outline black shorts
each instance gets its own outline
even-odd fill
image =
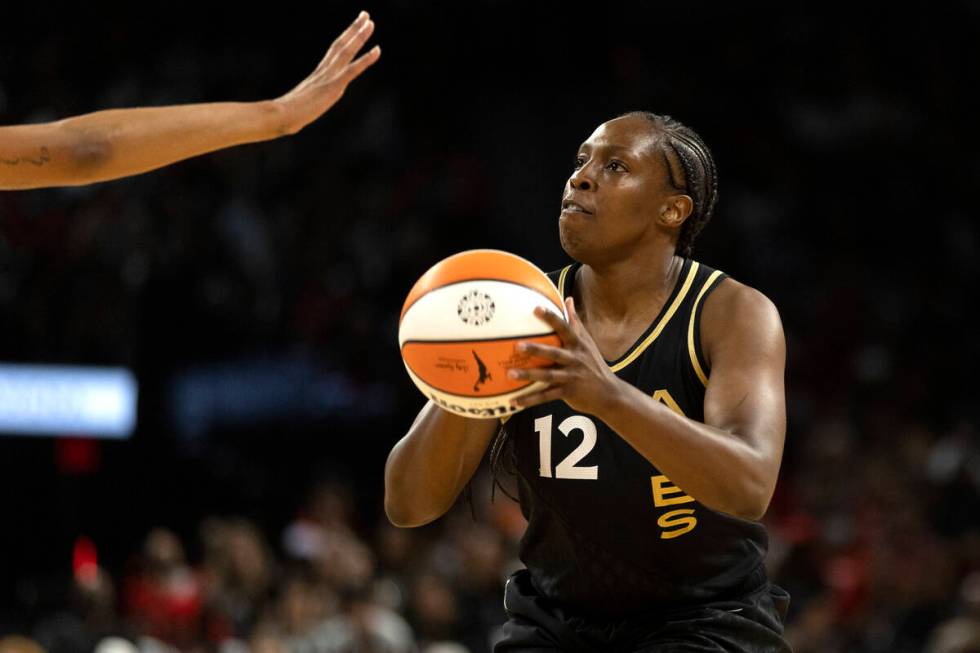
[[[533,588],[528,570],[521,570],[511,576],[506,585],[504,606],[509,620],[503,625],[503,638],[494,646],[494,653],[535,652],[597,653],[700,652],[792,652],[783,638],[783,623],[789,603],[789,595],[781,588],[766,581],[755,590],[731,600],[718,601],[687,609],[616,621],[599,621],[571,615],[554,602],[539,595]]]

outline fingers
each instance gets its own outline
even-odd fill
[[[380,57],[381,51],[380,46],[374,46],[373,48],[349,65],[342,75],[343,83],[346,84],[360,76],[365,70],[376,62]]]
[[[520,342],[517,346],[518,351],[522,353],[526,353],[537,357],[546,358],[562,365],[569,365],[575,362],[575,356],[570,352],[564,348],[529,342]]]
[[[509,378],[519,380],[540,381],[549,384],[561,384],[570,380],[572,376],[569,372],[559,368],[515,368],[508,371]]]
[[[373,32],[375,25],[372,20],[367,19],[354,33],[351,37],[340,44],[336,44],[330,48],[332,50],[336,49],[332,63],[337,63],[341,65],[347,65],[361,49]]]
[[[369,19],[369,14],[365,11],[361,11],[357,18],[333,41],[323,60],[324,62],[340,49],[358,33]]]
[[[539,306],[534,309],[534,315],[540,319],[553,329],[559,336],[565,346],[571,346],[577,342],[577,338],[570,328],[568,323],[562,317],[551,311]]]
[[[542,391],[520,396],[512,400],[511,404],[516,407],[526,408],[540,404],[558,400],[562,395],[562,388],[557,387],[549,388]]]

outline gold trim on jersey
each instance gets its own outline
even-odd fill
[[[569,265],[561,270],[558,281],[558,287],[559,293],[564,300],[565,294],[565,282],[567,274],[572,267],[572,265]]]
[[[656,339],[664,329],[685,298],[696,276],[700,264],[693,261],[683,285],[672,303],[655,328],[627,357],[611,367],[611,371],[616,372],[624,368],[638,358]]]
[[[701,289],[694,303],[689,321],[688,336],[688,348],[691,362],[694,370],[697,376],[703,385],[707,388],[708,379],[699,362],[696,351],[694,340],[694,329],[698,306],[702,298],[715,281],[723,272],[715,270],[709,277]]]

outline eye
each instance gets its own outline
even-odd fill
[[[577,170],[585,164],[586,158],[584,155],[577,155],[574,160],[573,165],[573,169]]]
[[[616,172],[623,172],[627,171],[626,165],[620,161],[616,160],[612,160],[607,164],[606,168],[611,171]]]

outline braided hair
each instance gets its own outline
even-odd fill
[[[691,256],[695,239],[711,218],[717,199],[717,173],[714,159],[710,150],[698,134],[672,117],[645,111],[631,111],[616,117],[639,117],[650,121],[659,135],[660,154],[663,158],[671,187],[690,196],[693,202],[692,214],[685,220],[680,230],[675,250],[676,254],[686,258]],[[516,469],[513,447],[505,426],[501,425],[491,447],[490,456],[490,466],[492,477],[492,493],[498,487],[510,498],[516,500],[501,482],[503,475],[514,476]]]
[[[659,134],[660,153],[664,160],[669,182],[673,189],[687,193],[693,201],[693,212],[682,225],[676,247],[676,254],[686,258],[691,256],[695,239],[711,218],[717,199],[717,171],[711,151],[696,132],[668,115],[661,115],[645,111],[632,111],[617,117],[637,117],[647,119]]]

